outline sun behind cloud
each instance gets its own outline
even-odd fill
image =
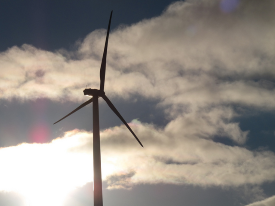
[[[81,138],[85,137],[85,134],[90,135],[87,133],[81,133],[81,137],[77,136],[77,131],[73,130],[65,134],[65,137],[54,140],[50,143],[44,144],[28,144],[24,143],[20,145],[0,149],[1,164],[0,189],[2,191],[14,191],[23,195],[26,200],[26,205],[31,206],[46,206],[50,205],[55,206],[61,206],[67,195],[76,188],[84,185],[88,182],[91,182],[93,177],[92,162],[92,155],[88,152],[75,152],[71,149],[76,146],[79,146],[83,143]]]

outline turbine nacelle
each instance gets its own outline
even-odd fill
[[[101,97],[105,95],[105,92],[101,90],[96,89],[92,89],[91,88],[83,90],[84,95],[87,96],[100,96]]]

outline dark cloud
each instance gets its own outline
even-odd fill
[[[130,179],[135,175],[135,171],[134,171],[123,174],[114,174],[106,177],[106,179],[108,186],[107,188],[110,189],[131,189],[132,186],[131,181]]]

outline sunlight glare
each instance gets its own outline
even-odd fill
[[[14,191],[23,195],[26,200],[25,206],[62,206],[68,194],[78,187],[80,187],[93,180],[93,172],[92,151],[89,153],[74,150],[79,146],[86,143],[88,134],[81,133],[80,137],[76,131],[72,131],[67,133],[66,133],[64,138],[54,140],[50,143],[44,144],[28,144],[24,143],[17,146],[4,148],[0,149],[0,157],[2,166],[0,180],[0,191]]]

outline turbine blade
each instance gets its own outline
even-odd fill
[[[111,22],[112,14],[113,11],[111,11],[109,22],[106,38],[104,50],[101,64],[100,73],[100,90],[103,91],[104,91],[105,76],[106,68],[106,61],[107,55],[108,39],[109,35],[110,27]]]
[[[84,103],[82,104],[70,113],[62,118],[53,124],[55,124],[59,122],[72,114],[82,108],[87,105],[93,101],[93,98],[90,99]]]
[[[108,105],[113,111],[120,119],[130,131],[142,147],[143,147],[143,146],[139,139],[138,138],[127,123],[117,110],[110,100],[108,99],[106,95],[103,95],[102,97],[106,102]]]

